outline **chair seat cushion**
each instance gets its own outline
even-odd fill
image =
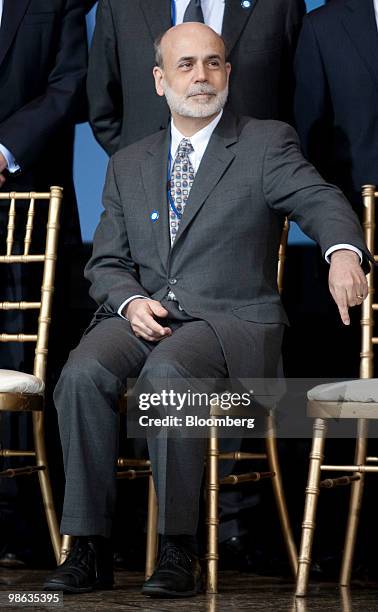
[[[0,369],[0,393],[13,393],[36,394],[42,394],[45,386],[43,381],[33,375],[12,370]]]
[[[307,396],[310,401],[335,402],[358,402],[365,403],[378,402],[378,379],[360,379],[348,381],[343,381],[335,383],[330,383],[319,385],[308,391]]]

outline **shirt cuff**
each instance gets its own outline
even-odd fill
[[[330,262],[330,255],[334,252],[338,250],[344,249],[345,250],[350,250],[358,254],[358,255],[360,259],[360,264],[362,264],[363,260],[363,255],[361,250],[354,246],[349,244],[338,244],[331,247],[326,251],[325,255],[325,259],[329,264]]]
[[[117,312],[119,316],[120,316],[126,320],[130,320],[122,314],[122,312],[123,310],[128,303],[138,298],[149,299],[148,297],[141,295],[133,295],[122,303],[119,308]]]
[[[15,160],[14,156],[12,154],[4,145],[0,144],[0,152],[3,155],[7,162],[7,169],[10,173],[14,173],[21,169],[20,168],[20,167]]]

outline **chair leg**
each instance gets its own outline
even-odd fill
[[[153,574],[156,564],[158,537],[157,531],[158,509],[157,498],[152,475],[149,478],[148,501],[147,535],[146,552],[145,578],[146,580]]]
[[[61,547],[61,537],[54,505],[51,484],[49,476],[45,443],[44,420],[43,412],[35,412],[33,415],[33,433],[36,456],[36,461],[37,465],[45,466],[45,469],[38,472],[39,482],[51,540],[57,564],[59,564]]]
[[[321,467],[324,454],[324,449],[327,426],[323,419],[316,419],[313,428],[313,434],[312,449],[310,455],[310,461],[304,513],[304,519],[302,525],[302,534],[300,552],[298,562],[298,569],[296,591],[296,596],[301,597],[305,596],[307,592],[311,560],[311,554],[314,534],[317,505],[320,488]]]
[[[207,560],[207,581],[206,590],[208,594],[214,594],[218,592],[218,561],[219,557],[218,550],[218,526],[219,522],[218,513],[219,483],[219,466],[218,462],[219,448],[219,443],[215,433],[211,428],[208,444],[207,467],[207,527],[208,545],[206,558]]]
[[[268,430],[271,434],[265,440],[267,456],[270,470],[276,474],[272,479],[272,485],[282,531],[293,576],[296,577],[298,568],[298,555],[296,545],[294,540],[288,512],[283,488],[281,471],[278,457],[277,442],[275,435],[274,420],[273,416],[268,416]]]
[[[61,547],[59,565],[63,564],[67,557],[72,547],[74,536],[68,535],[62,535],[62,543]]]
[[[364,486],[365,474],[361,472],[359,480],[352,482],[351,489],[351,493],[348,518],[340,576],[340,585],[345,586],[349,586],[351,577],[353,559],[360,513]],[[358,422],[358,428],[355,452],[355,465],[361,465],[365,464],[367,451],[367,443],[368,425],[366,420],[360,419]]]

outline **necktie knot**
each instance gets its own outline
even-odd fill
[[[182,157],[187,156],[194,151],[194,149],[189,139],[185,138],[183,138],[179,144],[177,151],[177,156]]]
[[[190,0],[190,1],[184,14],[183,22],[200,22],[204,23],[204,18],[202,9],[201,4],[201,0]]]

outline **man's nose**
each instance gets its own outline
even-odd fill
[[[206,68],[202,63],[196,65],[195,80],[197,82],[202,82],[207,81],[207,73]]]

